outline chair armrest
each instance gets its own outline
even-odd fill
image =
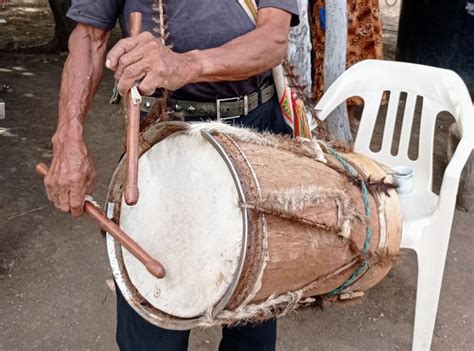
[[[472,151],[472,142],[464,137],[459,143],[453,156],[444,173],[439,199],[437,211],[446,214],[454,210],[459,184],[461,174],[469,158]]]
[[[317,118],[321,121],[324,121],[330,114],[333,111],[342,103],[347,99],[341,96],[335,96],[328,90],[319,101],[314,108],[315,109]]]
[[[345,75],[344,74],[340,77],[331,85],[318,102],[314,108],[316,112],[316,115],[319,120],[324,121],[330,114],[333,111],[341,104],[354,95],[354,91],[350,91],[347,86],[349,83],[344,79]]]

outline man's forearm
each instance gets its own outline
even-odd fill
[[[60,135],[69,138],[82,138],[82,127],[87,113],[91,105],[94,96],[101,81],[103,73],[103,67],[107,41],[111,33],[84,25],[79,24],[71,35],[69,42],[69,54],[64,67],[62,75],[59,105],[59,112],[58,127],[56,136]]]
[[[81,24],[78,25],[71,35],[69,42],[69,55],[64,68],[62,76],[59,107],[59,116],[57,130],[52,139],[53,151],[53,157],[49,171],[44,180],[49,200],[54,202],[55,206],[65,212],[71,212],[74,216],[79,217],[83,211],[85,195],[93,192],[95,173],[83,136],[83,124],[95,93],[100,83],[102,75],[104,58],[107,40],[110,34],[105,31]]]
[[[188,58],[191,65],[194,66],[194,73],[193,82],[214,81],[242,80],[256,75],[279,64],[286,53],[287,47],[288,30],[291,18],[291,15],[283,11],[274,9],[263,9],[259,11],[256,29],[243,36],[239,37],[220,47],[212,49],[197,51],[192,51],[185,54]]]

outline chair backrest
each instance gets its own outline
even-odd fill
[[[459,126],[463,138],[468,138],[473,146],[473,114],[472,103],[467,89],[461,78],[453,71],[426,66],[399,62],[372,60],[367,60],[354,65],[336,80],[316,106],[319,118],[323,120],[341,103],[352,96],[360,96],[364,101],[364,107],[359,128],[354,147],[355,151],[390,166],[405,165],[412,167],[416,171],[415,191],[422,191],[431,190],[434,137],[436,118],[440,112],[446,111],[452,114]],[[371,150],[370,145],[383,95],[386,90],[390,92],[381,149],[377,151]],[[420,126],[418,153],[418,157],[415,161],[408,157],[416,104],[418,96],[423,97]],[[401,93],[407,94],[399,142],[398,153],[393,156],[391,152]]]

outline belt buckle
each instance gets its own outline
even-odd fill
[[[240,115],[225,117],[221,117],[221,113],[220,109],[222,101],[223,102],[237,102],[243,99],[244,107],[244,111],[243,115],[247,115],[248,113],[248,98],[246,94],[244,97],[238,96],[240,97],[235,97],[219,99],[216,99],[216,117],[217,121],[224,121],[238,118]]]

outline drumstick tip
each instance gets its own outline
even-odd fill
[[[145,266],[150,273],[157,278],[161,279],[165,277],[166,276],[166,272],[164,268],[158,261],[154,260],[151,260],[147,262]]]
[[[36,165],[35,169],[36,173],[44,177],[48,172],[48,168],[45,163],[40,163]]]
[[[137,204],[139,197],[139,190],[137,185],[131,184],[130,185],[126,185],[124,193],[125,202],[129,205],[132,206]]]

